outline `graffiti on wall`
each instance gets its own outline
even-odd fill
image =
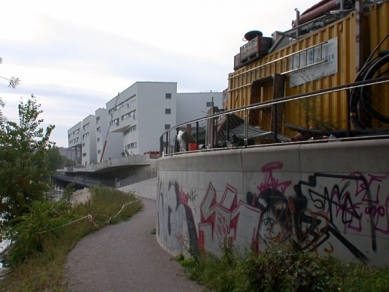
[[[303,247],[308,249],[317,247],[330,239],[335,238],[357,258],[363,262],[367,262],[368,258],[362,250],[377,252],[377,233],[388,234],[389,221],[388,216],[388,204],[389,194],[381,193],[381,183],[389,178],[389,175],[380,176],[370,175],[366,176],[357,172],[349,175],[338,175],[317,173],[310,176],[307,182],[300,182],[294,187],[296,195],[294,202],[296,227],[295,234],[298,241]],[[357,235],[362,233],[369,236],[369,248],[366,243],[359,240],[355,240]],[[356,245],[361,242],[360,247]],[[304,224],[308,227],[303,228]]]
[[[157,220],[158,232],[158,236],[165,241],[167,245],[174,249],[191,250],[194,252],[198,250],[198,240],[193,213],[191,208],[188,206],[189,196],[180,189],[178,182],[170,182],[164,186],[163,182],[159,181],[157,203],[158,201],[158,216]]]
[[[199,243],[201,247],[208,251],[218,254],[222,246],[226,243],[233,243],[237,246],[248,246],[257,244],[257,234],[258,222],[260,215],[260,211],[244,202],[239,199],[237,189],[228,184],[220,200],[217,199],[217,193],[211,182],[200,205],[201,217],[198,225],[199,239]]]
[[[255,182],[256,190],[248,191],[245,196],[240,195],[237,188],[230,184],[226,185],[223,193],[218,193],[213,184],[209,183],[204,195],[200,194],[198,189],[190,189],[186,192],[180,187],[178,182],[160,183],[158,201],[159,210],[158,229],[160,237],[164,236],[167,243],[176,248],[204,249],[218,254],[226,241],[241,249],[249,247],[259,250],[278,245],[289,240],[294,240],[304,251],[316,251],[332,253],[337,249],[348,252],[357,259],[363,262],[368,262],[368,254],[378,252],[377,238],[384,236],[389,234],[389,221],[388,210],[389,194],[383,192],[382,183],[389,184],[389,174],[380,176],[355,172],[347,175],[316,173],[309,176],[307,181],[301,181],[293,185],[292,181],[281,179],[283,163],[279,161],[274,161],[263,166],[258,174],[259,180]]]

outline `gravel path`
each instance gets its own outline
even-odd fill
[[[160,247],[151,231],[156,227],[156,220],[157,216],[155,200],[143,199],[144,207],[139,213],[132,217],[129,221],[107,227],[86,237],[77,244],[67,257],[65,267],[65,279],[69,291],[95,292],[104,291],[180,291],[202,291],[202,287],[186,278],[179,264],[170,258],[173,257]]]

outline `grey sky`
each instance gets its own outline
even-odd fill
[[[5,80],[0,82],[0,95],[6,104],[2,113],[11,120],[17,120],[17,106],[21,97],[25,100],[33,93],[42,107],[45,124],[55,124],[56,128],[51,137],[59,146],[67,147],[67,130],[100,107],[104,107],[106,102],[137,81],[169,81],[178,83],[178,92],[222,91],[228,87],[228,74],[233,71],[233,59],[243,44],[243,35],[250,30],[261,30],[266,37],[276,30],[284,31],[290,28],[297,8],[302,12],[320,1],[301,0],[294,2],[289,0],[269,1],[234,1],[208,0],[186,1],[171,0],[163,1],[92,1],[82,0],[72,1],[15,0],[2,2],[0,21],[0,55],[3,59],[0,69],[0,77],[19,77],[22,83],[15,89],[8,88]]]

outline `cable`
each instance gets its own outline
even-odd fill
[[[389,124],[389,117],[382,114],[373,107],[372,103],[372,99],[374,92],[372,92],[372,87],[367,88],[358,88],[351,90],[350,95],[349,101],[350,107],[350,118],[354,126],[357,130],[361,130],[366,129],[367,126],[361,121],[361,112],[364,111],[364,114],[368,113],[372,117],[378,120],[383,123]],[[367,61],[358,74],[356,78],[356,82],[370,80],[381,77],[383,75],[389,72],[388,66],[384,72],[379,70],[389,63],[389,51],[383,51],[378,53],[378,56],[372,59],[373,55],[382,44],[389,36],[389,33],[378,45],[369,57]],[[375,73],[379,73],[378,77]]]

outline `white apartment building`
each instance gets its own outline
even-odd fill
[[[58,148],[60,155],[65,157],[69,160],[76,161],[77,159],[76,153],[77,155],[77,153],[74,148],[72,148],[58,147]]]
[[[121,142],[122,140],[123,134],[119,132],[109,132],[110,126],[111,117],[108,113],[108,109],[100,108],[95,111],[96,123],[96,138],[97,160],[98,163],[110,158],[116,158],[124,155],[123,147]]]
[[[122,148],[126,155],[136,155],[151,151],[158,151],[159,147],[159,138],[165,129],[175,125],[176,121],[176,102],[172,95],[177,91],[177,82],[137,82],[109,101],[106,105],[110,119],[109,124],[109,133],[122,133]]]
[[[75,158],[76,163],[81,163],[82,139],[82,122],[78,123],[68,130],[68,148],[74,148],[76,160]]]
[[[80,147],[82,155],[82,164],[98,163],[111,158],[118,158],[122,156],[139,155],[152,151],[159,151],[159,139],[164,131],[176,125],[205,116],[211,106],[222,107],[223,94],[221,92],[177,93],[177,82],[136,82],[106,103],[106,108],[100,108],[95,111],[95,115],[90,115],[81,122],[71,128],[68,132],[69,147]],[[80,133],[75,135],[78,129]]]
[[[94,115],[89,115],[89,116],[85,118],[82,122],[82,159],[81,161],[82,165],[85,165],[98,162],[97,161],[96,150],[96,120]]]
[[[222,92],[214,92],[210,92],[192,93],[178,93],[174,94],[174,98],[177,102],[177,110],[176,125],[177,125],[193,120],[206,116],[206,114],[211,106],[216,106],[221,109],[222,105],[223,96]]]

